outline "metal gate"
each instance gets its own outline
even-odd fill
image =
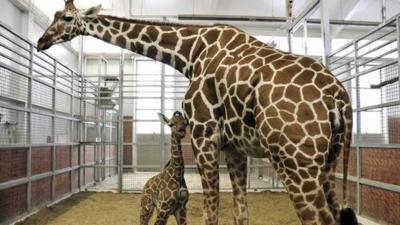
[[[127,57],[128,53],[122,53],[119,59],[114,58],[107,68],[110,72],[102,70],[104,62],[110,62],[110,60],[101,58],[97,60],[98,73],[84,75],[86,79],[83,90],[84,107],[83,146],[83,164],[85,176],[85,184],[91,189],[127,191],[141,191],[146,181],[161,170],[170,157],[170,128],[161,124],[156,113],[161,112],[170,115],[177,110],[181,110],[181,102],[188,84],[188,80],[171,67],[149,59],[136,56],[132,58]],[[271,164],[265,159],[255,159],[249,158],[248,177],[248,189],[270,189],[283,188],[276,176]],[[189,132],[182,142],[182,146],[186,170],[185,175],[189,189],[193,191],[200,191],[202,187],[191,147]],[[223,152],[220,158],[220,190],[232,190]],[[106,80],[118,80],[117,84],[113,85]],[[109,101],[113,102],[108,109],[104,105]],[[117,71],[116,66],[120,69],[118,74],[112,73]]]

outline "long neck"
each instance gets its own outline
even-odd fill
[[[180,138],[176,138],[173,134],[171,137],[171,157],[170,166],[172,166],[174,172],[173,173],[174,175],[178,180],[182,178],[184,174],[184,160],[183,158],[181,146],[181,142]]]
[[[85,18],[85,35],[89,35],[107,42],[170,65],[188,77],[192,71],[193,67],[193,62],[204,48],[204,43],[199,41],[200,33],[200,29],[205,28],[201,26],[185,26],[177,24],[168,24],[160,22],[150,22],[138,20],[131,20],[110,16],[101,15],[91,18]]]

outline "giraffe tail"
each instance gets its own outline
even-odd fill
[[[340,225],[357,225],[358,223],[356,215],[354,211],[348,206],[347,197],[347,185],[348,167],[348,163],[350,155],[350,149],[352,134],[352,111],[351,106],[347,106],[342,109],[338,108],[338,119],[335,124],[340,126],[334,126],[338,129],[333,130],[337,134],[341,133],[341,139],[343,151],[343,188],[342,192],[343,198],[343,206],[340,212]]]

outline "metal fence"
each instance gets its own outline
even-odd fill
[[[398,161],[400,157],[400,99],[399,91],[400,21],[399,14],[372,30],[340,48],[328,56],[330,69],[337,77],[351,95],[353,108],[353,139],[350,163],[350,194],[351,202],[358,212],[366,216],[371,217],[389,224],[400,224],[398,216],[400,212],[400,181]],[[394,202],[393,209],[382,209],[382,205],[390,204]],[[339,170],[338,178],[342,177]]]
[[[180,110],[182,100],[188,81],[174,70],[156,62],[136,57],[133,61],[124,59],[125,53],[122,53],[118,61],[117,74],[110,74],[107,70],[107,59],[100,57],[97,74],[82,76],[46,53],[36,51],[35,44],[23,38],[0,22],[0,224],[6,224],[40,208],[81,190],[88,189],[124,191],[141,191],[145,182],[162,169],[164,165],[169,159],[170,146],[169,142],[170,131],[157,120],[157,112],[162,112],[170,116],[174,110]],[[270,164],[261,159],[249,159],[248,180],[248,189],[282,188]],[[201,184],[193,156],[188,134],[183,143],[187,181],[190,191],[201,191]],[[221,190],[230,190],[231,186],[223,155],[221,155]],[[135,71],[124,71],[130,62]],[[146,67],[147,62],[153,65]]]
[[[102,164],[103,159],[90,164],[85,164],[85,169],[89,169],[89,173],[103,168],[113,168],[122,172],[104,178],[93,183],[88,189],[105,190],[132,191],[141,191],[146,181],[162,169],[170,157],[170,129],[159,122],[157,113],[161,112],[169,116],[176,110],[181,110],[181,102],[188,84],[188,80],[183,75],[179,74],[173,69],[162,64],[146,58],[136,57],[132,60],[126,60],[123,52],[118,63],[102,56],[95,60],[100,74],[84,74],[85,78],[99,85],[103,84],[113,86],[104,80],[118,80],[119,84],[112,88],[109,96],[92,96],[93,92],[85,87],[82,98],[88,101],[97,100],[101,102],[107,100],[117,103],[114,109],[104,109],[108,112],[113,110],[121,116],[122,126],[118,137],[109,142],[103,144],[111,144],[121,143],[120,162],[115,161],[107,165]],[[283,188],[276,176],[271,164],[264,160],[249,158],[248,179],[248,189],[262,189]],[[187,135],[182,142],[182,145],[186,171],[185,175],[189,189],[193,191],[201,191],[201,184],[190,143],[190,133],[188,129]],[[221,190],[230,190],[231,186],[223,154],[221,155],[220,184]],[[97,122],[119,123],[118,116],[110,120],[102,120],[97,117]],[[116,71],[116,66],[120,67],[120,74],[107,73],[107,71]],[[85,145],[97,144],[92,141],[85,141]],[[94,111],[98,111],[99,104],[94,104]],[[93,120],[85,120],[85,123],[97,123]]]
[[[6,26],[0,25],[0,223],[4,223],[85,188],[92,189],[124,191],[140,191],[148,178],[160,171],[169,158],[169,129],[158,121],[156,113],[162,112],[169,116],[176,110],[181,110],[181,101],[188,83],[185,78],[166,66],[146,59],[136,58],[132,61],[125,58],[126,53],[122,52],[117,65],[119,73],[113,74],[104,69],[108,59],[99,59],[98,74],[81,76],[46,53],[37,53],[34,44],[25,40]],[[330,69],[342,82],[352,97],[355,123],[349,177],[351,202],[361,214],[398,225],[398,219],[393,211],[374,208],[387,204],[381,200],[393,201],[400,198],[398,165],[400,141],[399,49],[400,35],[399,17],[395,17],[352,42],[344,46],[328,56]],[[265,160],[248,158],[248,189],[282,188],[271,165]],[[202,190],[188,136],[183,142],[188,187],[193,191]],[[231,186],[223,155],[221,155],[221,190],[230,190]],[[399,203],[393,202],[395,211],[400,208]],[[132,64],[133,71],[126,71],[128,64]],[[342,178],[339,167],[337,177]]]
[[[78,190],[79,168],[78,162],[80,115],[80,88],[81,76],[46,53],[38,53],[34,44],[24,39],[5,25],[0,24],[0,177],[0,223],[6,223],[10,220],[30,212],[57,199],[63,198],[73,192]]]

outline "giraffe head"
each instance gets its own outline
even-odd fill
[[[181,138],[185,137],[186,133],[186,128],[188,124],[187,120],[185,118],[181,112],[177,111],[175,111],[171,119],[168,119],[164,114],[160,113],[158,113],[158,114],[160,121],[166,124],[171,127],[171,134],[173,137],[181,139]]]
[[[85,33],[85,23],[83,19],[86,17],[92,17],[96,15],[101,10],[101,5],[89,8],[89,9],[82,13],[76,8],[72,0],[65,0],[65,5],[64,9],[55,13],[54,20],[42,36],[38,41],[37,47],[38,51],[45,50],[49,48],[54,44],[56,44],[64,42],[69,41],[78,36]]]

